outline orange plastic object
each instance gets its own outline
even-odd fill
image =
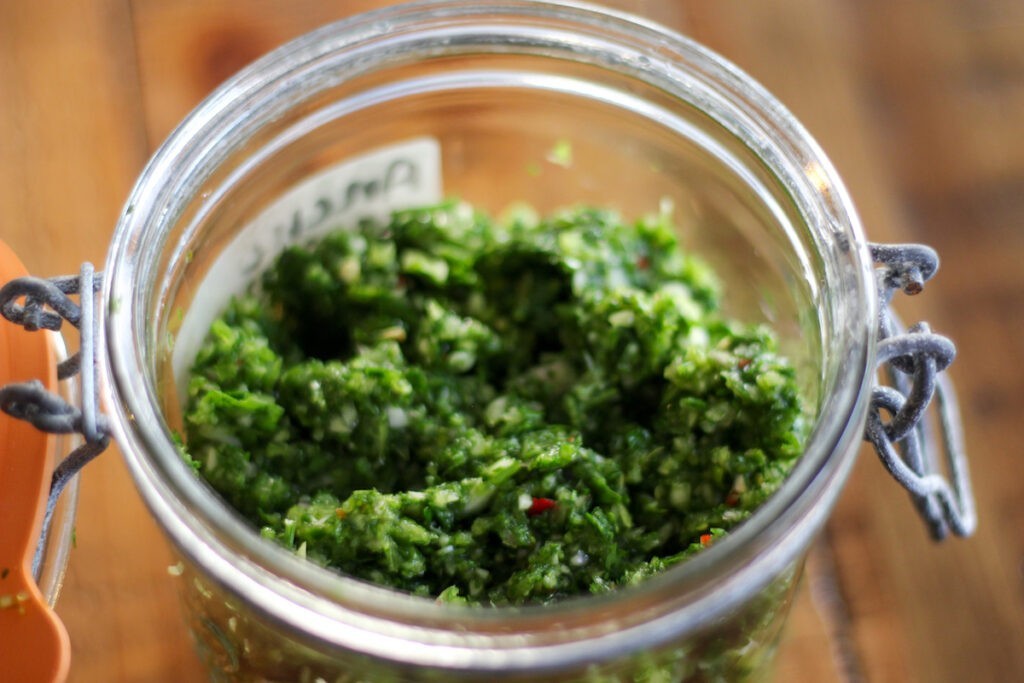
[[[40,683],[65,681],[70,663],[70,644],[64,625],[46,602],[32,576],[31,563],[40,530],[45,500],[52,471],[51,455],[54,447],[52,437],[25,423],[0,412],[0,677],[3,681]],[[54,352],[47,333],[29,332],[0,319],[0,386],[37,378],[53,391],[57,384]],[[7,245],[0,241],[0,285],[26,274],[23,266]]]

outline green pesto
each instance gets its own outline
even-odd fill
[[[457,201],[395,213],[388,223],[369,222],[333,233],[314,247],[285,250],[251,294],[237,299],[212,327],[193,367],[185,422],[188,457],[203,477],[268,538],[345,574],[443,601],[494,604],[542,602],[629,585],[681,561],[743,521],[779,486],[800,451],[805,422],[792,368],[778,354],[769,330],[725,320],[718,312],[719,287],[709,268],[679,248],[667,216],[658,216],[627,224],[608,211],[584,207],[540,219],[524,208],[496,221]]]

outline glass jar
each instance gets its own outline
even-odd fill
[[[804,557],[839,493],[861,442],[873,371],[877,304],[868,248],[848,197],[832,166],[807,133],[775,99],[735,67],[684,37],[638,19],[583,5],[515,0],[442,0],[385,9],[317,30],[271,53],[223,85],[187,118],[156,153],[130,196],[109,250],[103,294],[106,401],[117,439],[145,500],[183,559],[177,568],[190,626],[215,680],[472,681],[630,681],[735,680],[765,673]],[[817,419],[803,455],[780,490],[753,517],[708,550],[636,587],[544,607],[476,608],[442,605],[337,576],[261,539],[182,460],[173,441],[181,419],[180,386],[200,323],[281,246],[314,238],[321,226],[434,194],[456,196],[495,212],[514,202],[527,202],[541,211],[582,203],[614,207],[628,217],[672,207],[682,243],[711,263],[725,283],[729,314],[777,329]]]

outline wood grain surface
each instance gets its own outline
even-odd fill
[[[1024,7],[1020,0],[717,0],[624,0],[606,3],[671,25],[721,53],[759,80],[792,110],[828,152],[850,189],[872,240],[919,241],[933,245],[945,259],[940,273],[924,294],[901,308],[905,320],[925,319],[957,341],[961,353],[951,372],[959,388],[980,516],[977,536],[936,546],[873,454],[865,450],[813,556],[780,651],[777,682],[1008,682],[1024,680],[1024,471],[1019,436],[1024,404]],[[276,45],[334,19],[386,3],[361,0],[327,3],[316,0],[0,0],[0,234],[40,276],[72,272],[83,259],[102,264],[116,217],[134,179],[154,149],[180,119],[223,79]],[[72,682],[202,681],[167,574],[170,553],[135,492],[115,448],[87,468],[83,481],[75,548],[59,609],[73,641]]]

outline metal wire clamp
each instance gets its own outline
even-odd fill
[[[83,441],[57,465],[52,475],[40,540],[33,561],[33,571],[38,570],[56,503],[65,487],[84,466],[108,447],[111,433],[107,418],[100,413],[96,371],[97,363],[95,297],[101,286],[101,274],[95,273],[91,263],[83,263],[79,276],[69,276],[46,279],[27,277],[14,280],[0,288],[0,315],[32,332],[41,328],[59,332],[65,320],[76,327],[80,335],[80,350],[58,365],[58,379],[66,380],[80,373],[79,391],[79,409],[58,395],[48,392],[39,381],[15,383],[0,387],[0,409],[13,417],[27,421],[38,429],[49,433],[82,435]],[[79,295],[79,304],[72,302],[71,295]]]
[[[940,540],[952,533],[959,536],[971,535],[976,527],[976,513],[964,449],[959,410],[951,383],[942,373],[954,359],[957,350],[948,338],[931,332],[927,323],[920,322],[906,330],[889,308],[897,289],[911,296],[921,293],[924,283],[938,270],[939,258],[933,250],[923,245],[888,245],[870,244],[872,260],[880,266],[875,271],[880,305],[876,364],[891,386],[879,384],[874,387],[865,429],[865,440],[872,444],[888,471],[909,492],[933,539]],[[933,424],[928,411],[934,396],[938,425]],[[883,410],[892,416],[887,423],[882,418]],[[937,427],[942,444],[933,438]],[[943,463],[952,483],[943,476]]]

